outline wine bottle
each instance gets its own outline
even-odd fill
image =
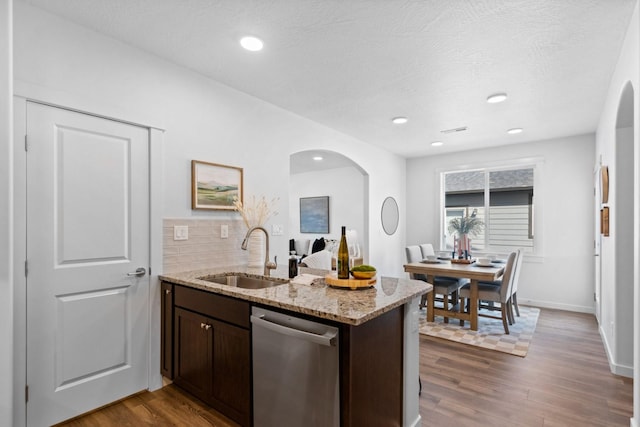
[[[338,251],[337,260],[337,275],[338,279],[349,279],[349,256],[347,243],[346,238],[346,227],[342,225],[341,232],[341,237]]]
[[[295,255],[291,255],[289,259],[289,278],[295,278],[298,274],[298,261]]]

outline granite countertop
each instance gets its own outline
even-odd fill
[[[387,277],[378,277],[374,287],[355,290],[334,288],[326,285],[323,280],[316,280],[312,285],[290,283],[263,289],[246,289],[209,282],[197,278],[209,275],[234,272],[246,273],[246,266],[216,268],[159,275],[161,280],[236,298],[352,325],[359,325],[399,306],[415,298],[432,290],[432,285],[422,281]],[[286,278],[287,269],[278,269],[271,277]]]

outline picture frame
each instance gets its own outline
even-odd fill
[[[601,214],[601,234],[606,237],[608,237],[610,233],[609,230],[609,207],[603,207],[600,212]]]
[[[195,160],[191,160],[191,165],[192,181],[191,179],[192,210],[235,210],[234,201],[236,197],[239,201],[243,202],[243,168]]]
[[[300,198],[300,232],[304,233],[329,234],[329,196],[319,196],[317,197],[308,197]]]
[[[608,203],[609,191],[609,175],[608,166],[601,166],[601,196],[602,202],[603,204]]]

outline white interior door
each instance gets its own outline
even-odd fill
[[[27,424],[31,426],[47,426],[88,411],[144,389],[148,388],[149,296],[149,278],[147,274],[129,275],[140,268],[149,269],[149,129],[66,110],[29,102],[27,109],[27,260],[27,382],[29,394],[27,405]]]

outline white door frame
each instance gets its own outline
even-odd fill
[[[158,277],[162,272],[162,155],[163,129],[149,124],[149,120],[143,119],[136,113],[99,105],[94,101],[75,95],[65,94],[26,84],[16,81],[14,95],[14,254],[14,299],[13,396],[13,417],[15,426],[26,426],[26,406],[25,397],[26,375],[26,280],[24,275],[26,247],[26,154],[25,150],[26,112],[27,101],[32,101],[56,107],[148,128],[150,137],[149,157],[150,199],[149,211],[150,219],[150,252],[149,335],[149,357],[148,390],[156,390],[163,386],[160,371],[160,282]]]
[[[600,227],[600,209],[602,208],[601,197],[601,159],[594,169],[594,203],[594,228],[593,226],[594,237],[594,309],[597,322],[600,327],[601,325],[601,307],[602,267],[601,245],[602,239]]]

